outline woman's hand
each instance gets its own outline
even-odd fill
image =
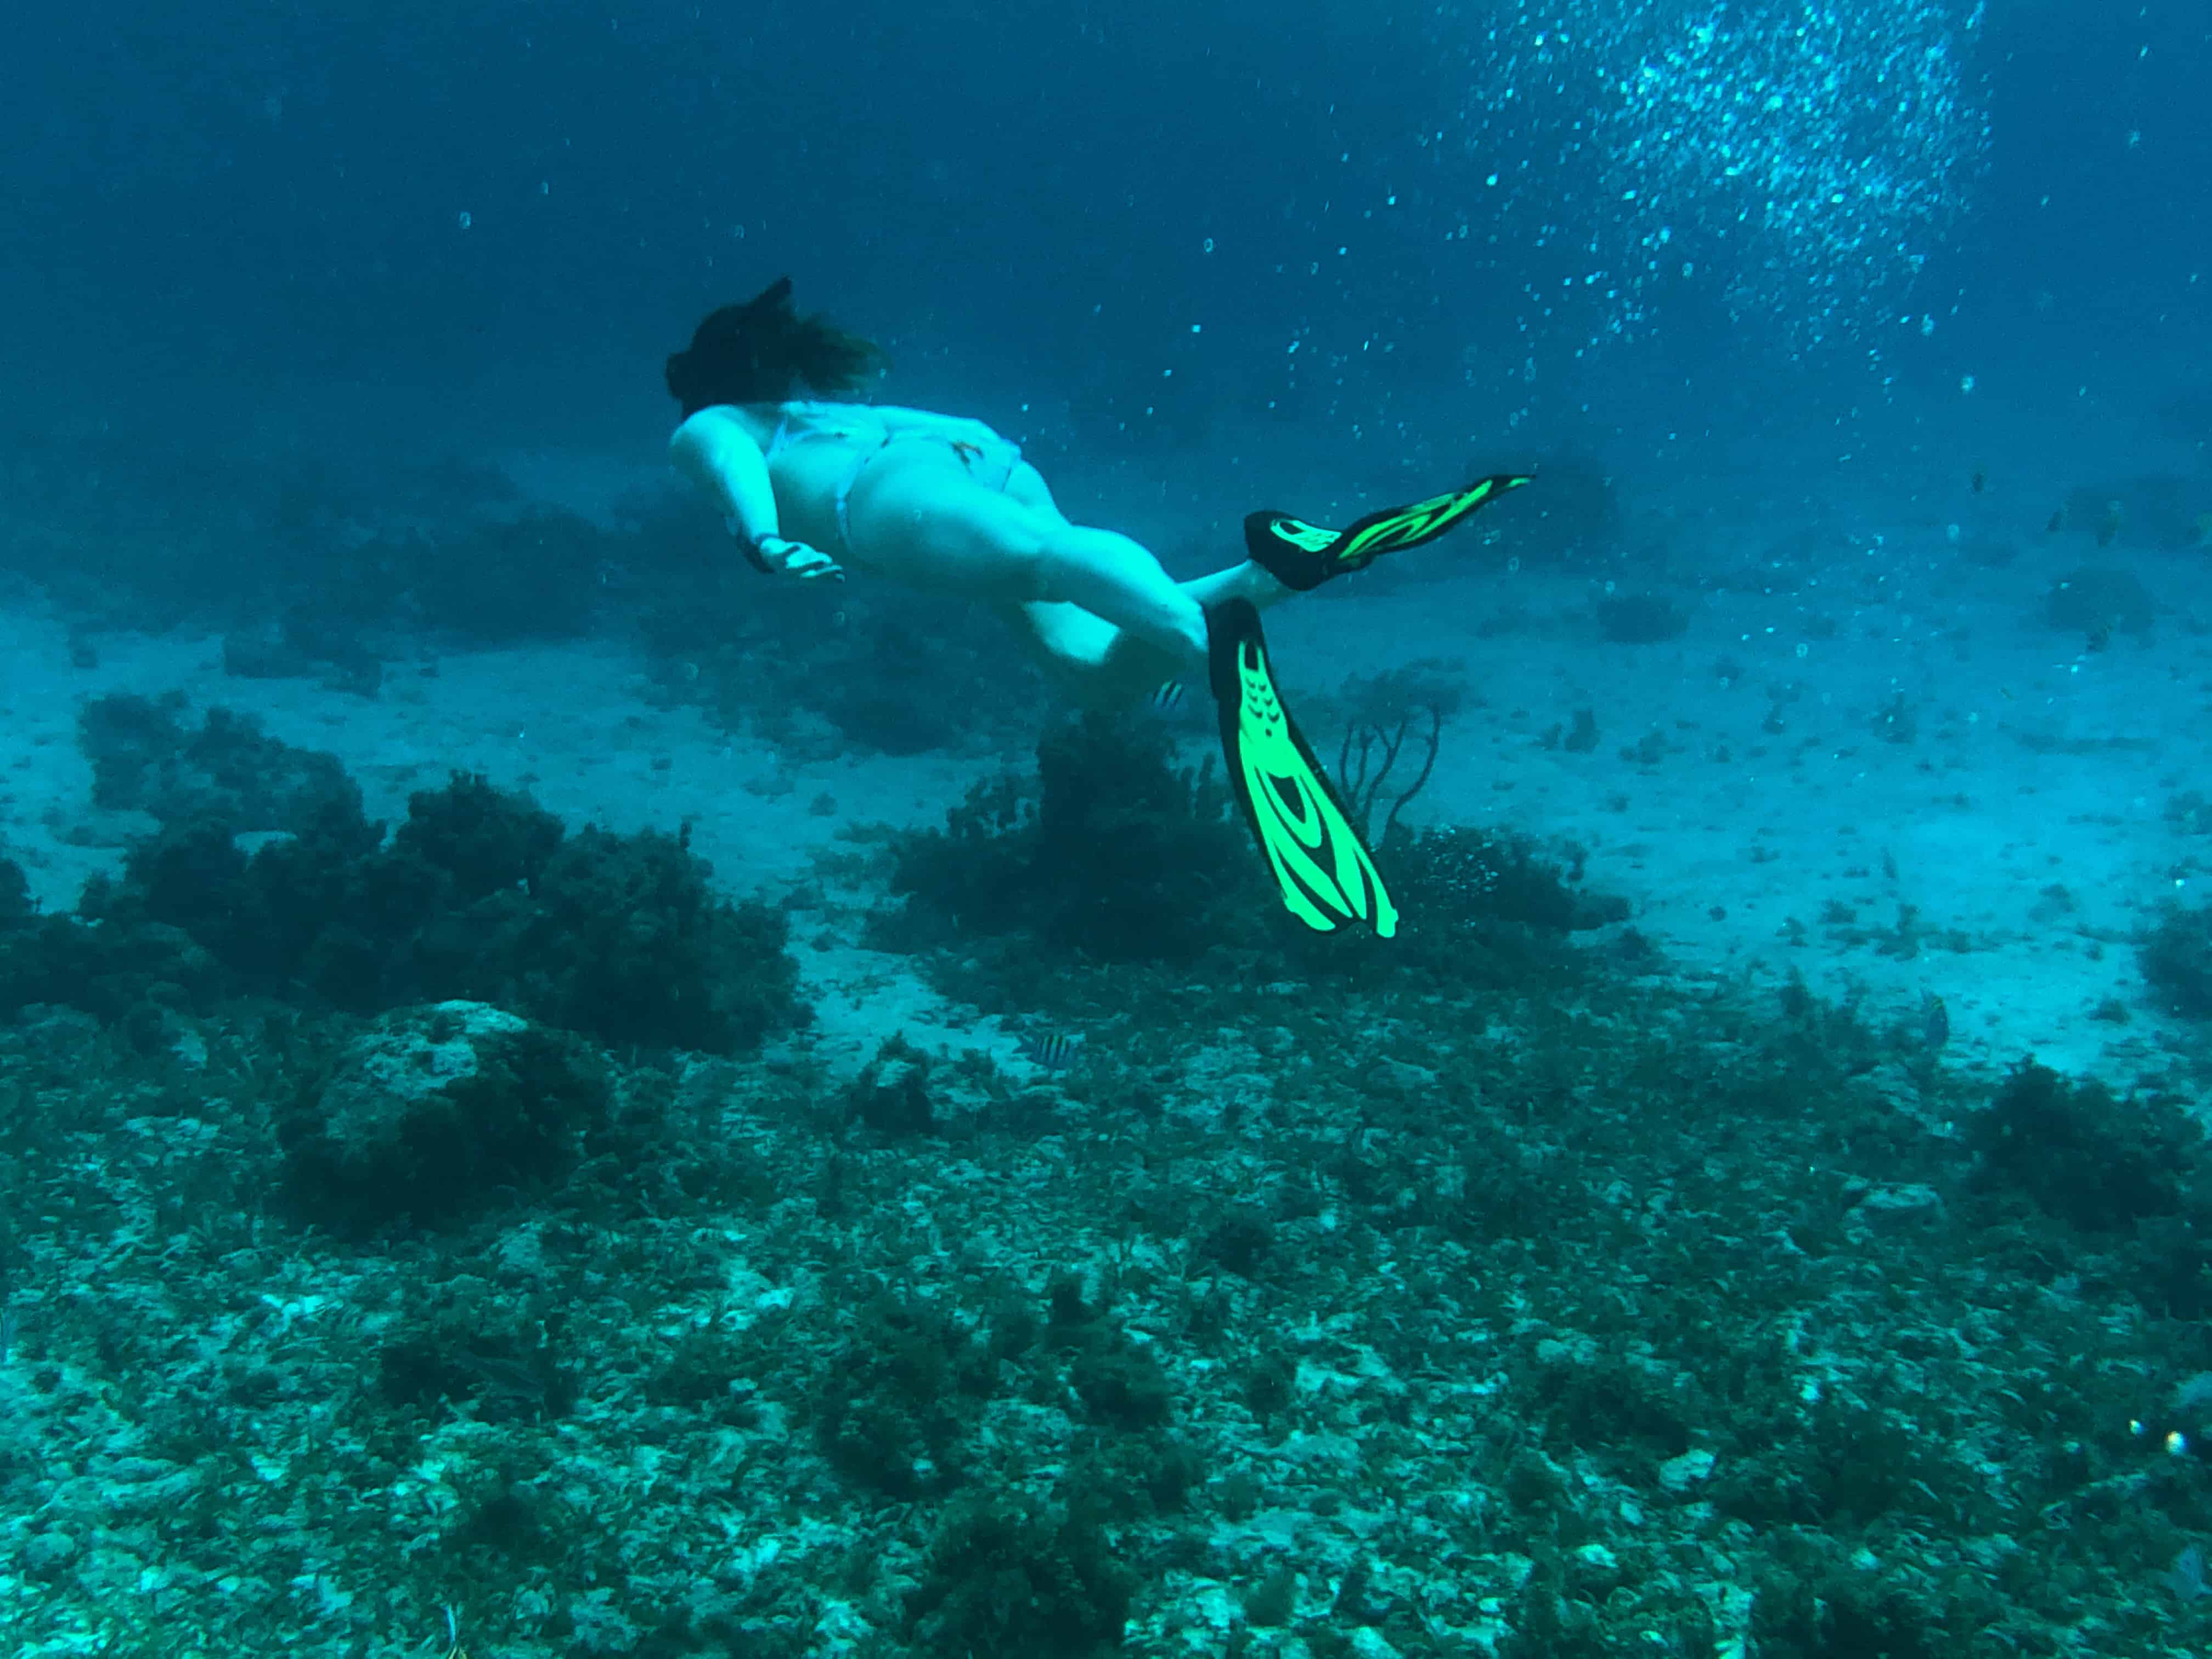
[[[769,535],[752,544],[757,562],[765,571],[794,576],[802,580],[825,578],[842,580],[844,570],[827,555],[808,544]]]

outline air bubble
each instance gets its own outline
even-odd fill
[[[1919,324],[1922,310],[1899,303],[1967,208],[1989,149],[1989,116],[1956,44],[1979,24],[1976,0],[1863,0],[1850,8],[1795,0],[1529,0],[1520,31],[1470,28],[1464,40],[1471,96],[1462,112],[1468,155],[1479,165],[1503,153],[1553,158],[1519,185],[1516,200],[1553,221],[1532,246],[1577,245],[1590,264],[1637,274],[1619,284],[1596,326],[1612,334],[1638,333],[1653,287],[1679,279],[1712,285],[1738,317],[1776,317],[1797,344]],[[1673,240],[1693,256],[1658,269],[1648,252]],[[1546,69],[1538,82],[1526,76],[1531,43]]]

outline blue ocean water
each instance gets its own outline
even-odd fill
[[[1522,4],[623,6],[141,1],[18,18],[0,69],[0,602],[9,768],[0,823],[0,1643],[33,1652],[650,1655],[2201,1653],[2212,1158],[2203,1140],[2212,964],[2205,702],[2212,666],[2212,26],[2202,0],[1548,0]],[[1255,508],[1330,527],[1500,473],[1534,478],[1454,531],[1266,611],[1273,674],[1404,920],[1383,941],[1302,928],[1248,832],[1202,659],[1085,716],[985,597],[763,575],[670,462],[665,362],[708,313],[790,276],[797,304],[881,348],[858,399],[981,420],[1017,444],[1071,520],[1131,536],[1180,581],[1238,567]]]

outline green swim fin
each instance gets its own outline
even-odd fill
[[[1228,779],[1290,912],[1316,932],[1333,932],[1344,924],[1364,927],[1386,939],[1395,934],[1398,915],[1367,847],[1315,755],[1292,720],[1275,686],[1257,611],[1248,600],[1232,599],[1206,609],[1210,682],[1215,697]]]
[[[1274,510],[1248,514],[1244,526],[1248,556],[1292,590],[1307,591],[1334,577],[1364,568],[1382,555],[1434,540],[1495,497],[1532,482],[1532,475],[1503,474],[1489,476],[1462,490],[1366,514],[1343,531],[1316,526]]]

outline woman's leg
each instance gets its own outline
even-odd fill
[[[1297,592],[1285,586],[1262,566],[1248,558],[1212,574],[1176,583],[1182,592],[1205,608],[1236,597],[1244,599],[1263,611]],[[1018,468],[1006,492],[1021,503],[1041,507],[1056,517],[1063,517],[1045,482],[1036,468],[1024,462]],[[1072,631],[1079,651],[1093,645],[1096,635],[1076,626]],[[1044,631],[1054,634],[1068,626],[1063,623],[1047,628]]]
[[[1209,607],[1231,599],[1243,599],[1262,611],[1297,593],[1261,565],[1249,559],[1210,574],[1184,581],[1178,586],[1202,607]]]
[[[1085,697],[1143,696],[1171,678],[1203,674],[1207,653],[1204,606],[1235,596],[1264,607],[1291,592],[1250,561],[1193,582],[1177,585],[1144,546],[1118,532],[1073,524],[1063,516],[1036,469],[1021,465],[1002,490],[979,483],[946,446],[918,441],[890,447],[869,465],[852,489],[848,538],[854,566],[933,589],[976,599],[1015,613],[1024,631],[1065,678],[1085,681]]]
[[[1074,605],[1169,653],[1187,667],[1202,667],[1206,650],[1201,605],[1179,589],[1148,550],[1124,535],[1071,524],[1058,510],[1032,469],[1021,467],[1003,489],[978,483],[948,445],[919,440],[889,446],[865,468],[850,489],[847,539],[854,568],[994,605],[1054,603]]]
[[[1073,702],[1101,709],[1131,706],[1191,673],[1182,653],[1161,648],[1072,604],[1033,602],[1003,607],[1006,622],[1028,645],[1048,675]]]
[[[1037,559],[1040,599],[1078,607],[1177,659],[1183,672],[1202,672],[1206,659],[1206,629],[1202,603],[1171,579],[1148,549],[1120,532],[1071,524],[1063,520],[1048,532]]]

